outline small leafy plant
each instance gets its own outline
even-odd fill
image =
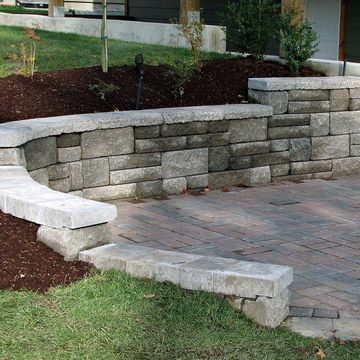
[[[271,38],[275,38],[279,30],[280,12],[281,7],[272,0],[243,0],[240,2],[229,1],[226,7],[220,14],[221,24],[226,35],[228,43],[232,46],[239,52],[249,54],[260,60],[264,58],[267,46]]]
[[[178,22],[177,19],[173,19],[172,22],[180,34],[180,35],[184,37],[190,47],[190,52],[191,50],[192,57],[200,62],[201,61],[200,56],[200,51],[204,41],[204,37],[203,33],[204,33],[205,24],[203,19],[200,15],[191,19],[187,17]]]
[[[111,83],[107,83],[101,79],[97,79],[99,83],[92,85],[90,85],[89,88],[92,92],[101,98],[101,100],[106,101],[106,98],[114,92],[118,90],[119,88],[115,85]]]
[[[36,34],[34,30],[30,28],[24,28],[23,30],[26,36],[30,40],[27,44],[23,42],[20,43],[19,57],[20,65],[17,70],[18,74],[28,77],[33,78],[35,70],[36,54],[36,41],[40,40],[40,37]],[[18,57],[13,57],[16,58]]]
[[[204,40],[204,36],[203,36],[205,25],[204,20],[199,16],[191,19],[187,18],[182,19],[179,23],[177,19],[172,19],[172,22],[178,31],[186,40],[190,48],[191,58],[181,61],[177,60],[171,67],[176,76],[174,87],[172,92],[175,97],[182,97],[185,93],[186,89],[186,85],[192,77],[195,71],[200,69],[202,61],[201,50]]]
[[[303,64],[308,60],[316,53],[318,45],[317,41],[318,37],[316,33],[312,28],[310,23],[306,20],[300,23],[291,25],[282,31],[280,42],[280,46],[283,52],[286,62],[290,69],[292,73],[296,75],[299,74],[300,69]]]

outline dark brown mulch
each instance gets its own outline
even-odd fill
[[[76,69],[35,74],[33,79],[20,76],[12,76],[0,79],[1,96],[0,109],[0,122],[5,122],[33,118],[85,113],[102,112],[117,110],[134,110],[137,76],[134,66],[112,67],[107,74],[102,73],[99,67]],[[174,74],[165,66],[146,66],[145,73],[145,82],[143,96],[143,109],[152,108],[236,103],[240,103],[247,100],[247,83],[249,77],[282,77],[291,75],[287,67],[276,63],[264,62],[257,61],[252,58],[233,58],[207,61],[187,85],[185,93],[182,97],[177,98],[173,95],[174,81]],[[119,90],[115,91],[104,101],[90,90],[89,86],[97,84],[99,79],[118,86]],[[299,76],[320,76],[323,74],[304,68]]]
[[[41,292],[46,292],[50,287],[61,284],[68,284],[82,278],[89,272],[91,268],[88,264],[81,262],[68,262],[64,261],[63,257],[52,250],[42,243],[36,240],[36,234],[39,227],[34,224],[11,216],[0,212],[0,289],[22,290],[23,289]]]

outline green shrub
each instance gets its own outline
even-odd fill
[[[318,45],[317,40],[318,38],[316,32],[312,28],[310,23],[306,20],[304,22],[294,25],[288,24],[287,29],[283,29],[282,34],[280,40],[280,46],[283,52],[286,62],[290,69],[293,74],[298,74],[300,69],[302,65],[316,53]]]
[[[242,0],[240,3],[229,1],[226,7],[220,14],[221,24],[226,34],[227,39],[227,43],[241,53],[247,53],[259,59],[263,59],[268,44],[271,38],[275,38],[279,32],[280,12],[280,5],[271,0]]]

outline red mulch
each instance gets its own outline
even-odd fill
[[[36,240],[36,234],[39,227],[34,224],[11,216],[0,212],[0,289],[22,290],[23,289],[41,292],[46,292],[50,287],[61,284],[68,284],[84,277],[90,271],[91,266],[83,262],[68,262],[64,261],[63,257],[55,252],[44,244]]]
[[[36,73],[33,79],[16,75],[0,79],[1,98],[0,107],[0,123],[5,122],[40,117],[44,117],[118,110],[134,110],[137,76],[134,66],[112,67],[107,74],[102,73],[101,68],[97,67],[67,70],[44,73]],[[176,98],[173,94],[173,89],[175,76],[167,66],[145,66],[145,80],[143,96],[143,109],[152,108],[236,103],[240,103],[247,100],[247,83],[249,77],[278,77],[291,76],[289,69],[285,66],[275,63],[258,61],[253,58],[231,58],[206,61],[187,85],[185,93],[181,98]],[[118,86],[119,90],[115,91],[104,101],[90,90],[89,86],[97,84],[99,79]],[[320,76],[323,74],[307,69],[303,69],[300,76]]]

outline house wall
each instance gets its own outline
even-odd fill
[[[307,0],[305,8],[305,17],[309,20],[319,37],[318,51],[314,56],[314,58],[333,60],[338,60],[339,45],[340,13],[340,0]]]
[[[67,12],[71,10],[77,13],[83,13],[102,14],[102,0],[96,0],[93,1],[89,0],[70,0],[64,2],[65,10]],[[108,14],[121,15],[125,15],[125,0],[107,0],[107,10]]]
[[[346,0],[346,13],[345,36],[345,58],[350,61],[360,61],[360,0]]]

